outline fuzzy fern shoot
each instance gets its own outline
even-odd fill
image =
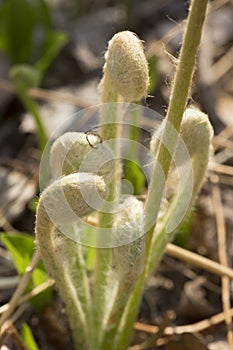
[[[50,159],[52,182],[42,193],[39,202],[36,219],[36,243],[49,274],[55,279],[57,288],[65,304],[74,343],[74,348],[78,350],[126,350],[130,343],[141,297],[148,277],[159,262],[165,250],[167,243],[173,239],[177,229],[188,214],[197,196],[205,177],[205,172],[211,151],[212,128],[206,115],[194,108],[186,108],[188,91],[192,76],[207,4],[207,0],[192,0],[183,43],[174,81],[167,115],[160,127],[152,136],[150,147],[154,160],[151,178],[145,203],[130,194],[124,197],[121,193],[122,166],[120,141],[124,131],[122,125],[125,111],[123,103],[137,102],[146,97],[149,82],[148,67],[141,40],[135,34],[128,31],[117,33],[109,42],[100,88],[102,105],[99,118],[99,136],[91,135],[93,144],[97,147],[91,147],[85,133],[79,132],[66,133],[57,139],[51,148]],[[90,253],[90,248],[79,243],[78,236],[85,234],[93,235],[94,263],[87,268],[87,259]],[[163,204],[166,181],[169,175],[173,183],[173,195]],[[175,162],[179,163],[180,174],[184,174],[181,181],[173,172]],[[104,247],[98,243],[106,238],[110,243]],[[184,159],[182,154],[187,155],[188,163]],[[87,226],[90,221],[96,223],[92,226]],[[71,233],[71,236],[64,234],[64,230]],[[189,182],[191,177],[193,181],[191,188]],[[190,37],[193,44],[190,48]]]

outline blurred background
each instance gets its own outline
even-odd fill
[[[189,1],[177,0],[68,0],[1,0],[0,5],[0,234],[0,305],[8,302],[32,254],[35,210],[39,192],[38,177],[41,154],[48,139],[59,125],[77,111],[99,103],[98,85],[101,78],[105,52],[110,38],[118,31],[131,30],[143,40],[150,70],[150,82],[149,95],[145,104],[164,116],[168,105],[171,83],[181,43],[183,30],[188,12]],[[205,186],[202,192],[194,214],[180,233],[175,243],[215,260],[219,260],[219,249],[217,240],[218,222],[216,218],[216,206],[222,208],[227,245],[227,254],[229,266],[233,263],[232,215],[233,155],[233,101],[232,97],[233,91],[233,3],[229,0],[215,0],[210,2],[189,101],[208,114],[215,132],[214,145],[215,155],[211,161]],[[157,274],[150,280],[141,305],[139,320],[149,324],[162,324],[167,310],[172,310],[177,316],[177,324],[192,323],[222,311],[221,297],[222,293],[220,278],[186,265],[166,255]],[[42,299],[43,311],[38,312],[28,307],[17,320],[19,325],[26,321],[30,326],[40,349],[61,349],[68,348],[67,326],[62,304],[57,295],[51,300],[51,293]],[[227,349],[226,329],[222,325],[201,335],[202,340],[188,338],[188,343],[197,342],[195,349]],[[166,340],[168,349],[188,349],[178,336],[178,340]],[[221,203],[213,196],[212,184],[219,186]],[[138,331],[134,342],[139,342],[148,337],[147,333]],[[43,278],[31,285],[31,290],[42,282],[48,280],[42,266]],[[8,339],[10,348],[19,348],[16,342]],[[19,236],[26,238],[19,241]]]

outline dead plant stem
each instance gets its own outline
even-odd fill
[[[212,187],[212,195],[215,212],[217,229],[218,245],[219,258],[220,262],[223,266],[228,266],[227,250],[226,233],[225,224],[225,220],[221,198],[221,193],[218,184],[214,184]],[[230,279],[226,276],[222,276],[221,281],[222,279],[222,300],[223,310],[225,317],[225,322],[227,330],[227,337],[229,349],[233,349],[233,337],[232,320],[232,316],[230,313],[231,304],[230,299],[231,299],[230,294]]]
[[[4,324],[9,318],[12,314],[18,304],[18,302],[20,298],[25,290],[29,282],[34,269],[37,265],[40,259],[39,251],[35,251],[35,252],[28,267],[27,268],[25,273],[18,285],[9,303],[9,306],[7,310],[3,313],[0,319],[0,334],[1,334],[3,327]]]
[[[207,258],[177,246],[170,243],[168,243],[166,247],[166,253],[174,257],[184,261],[195,266],[203,269],[206,271],[213,273],[222,277],[224,277],[224,276],[228,278],[233,279],[233,269],[232,269],[227,266],[225,266]]]

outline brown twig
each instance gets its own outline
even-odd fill
[[[233,167],[231,166],[224,165],[216,163],[210,163],[208,169],[217,173],[220,173],[221,174],[233,176]]]
[[[228,267],[227,248],[226,236],[225,223],[223,208],[221,200],[221,195],[220,190],[218,184],[214,184],[212,187],[212,197],[215,210],[217,230],[218,244],[219,260],[222,265]],[[222,279],[222,299],[223,309],[225,317],[225,321],[227,329],[227,337],[229,349],[233,349],[233,339],[232,320],[232,316],[230,313],[230,309],[231,305],[230,300],[230,279],[226,276],[222,276],[221,281]]]
[[[233,151],[233,142],[229,140],[228,140],[221,136],[215,136],[212,141],[212,142],[215,147],[216,148],[223,147]]]
[[[227,278],[233,279],[233,269],[230,268],[205,257],[199,255],[177,246],[170,243],[168,243],[166,249],[166,253],[174,257],[184,261],[195,266],[203,269],[209,272],[216,274],[220,276],[227,276]]]
[[[230,2],[232,0],[215,0],[211,2],[211,12],[216,10]]]
[[[156,333],[151,337],[142,343],[137,345],[135,345],[129,348],[129,350],[147,350],[154,349],[154,347],[157,341],[158,340],[163,336],[164,332],[168,325],[174,318],[174,314],[172,311],[168,311],[165,316],[162,323],[161,324],[157,329]]]
[[[215,84],[230,71],[233,67],[233,47],[231,47],[216,63],[212,66],[212,70],[213,72],[211,82],[213,84]]]
[[[29,265],[27,268],[25,273],[18,285],[9,303],[9,307],[8,308],[2,315],[0,319],[0,329],[2,333],[2,331],[4,323],[6,322],[13,312],[18,304],[19,300],[26,288],[31,278],[34,269],[37,265],[40,259],[40,256],[38,251],[36,251],[33,256]]]
[[[91,104],[73,95],[60,92],[43,89],[37,88],[33,88],[28,90],[28,95],[36,99],[42,100],[46,100],[66,103],[72,105],[77,106],[83,108],[87,108],[91,106]],[[0,89],[1,89],[10,93],[16,93],[14,86],[9,82],[4,80],[0,79]]]
[[[227,139],[231,137],[233,134],[233,125],[229,125],[225,127],[218,135],[219,137]]]
[[[201,332],[213,326],[215,326],[219,324],[220,323],[224,322],[225,318],[225,314],[223,312],[218,314],[217,314],[207,319],[191,324],[173,327],[166,327],[164,331],[165,336],[166,335],[172,335],[177,334]],[[158,326],[150,325],[138,322],[137,322],[133,325],[136,330],[148,333],[154,333],[158,332],[159,327]],[[231,316],[233,316],[233,308],[229,310],[230,317]]]
[[[21,337],[15,327],[11,324],[4,332],[0,346],[4,344],[2,343],[6,341],[8,337],[11,337],[18,350],[28,350],[28,349],[25,345]]]
[[[217,182],[220,184],[228,185],[229,186],[233,186],[233,177],[231,176],[225,175],[221,175],[221,173],[218,177]]]
[[[16,306],[17,306],[29,300],[33,297],[41,293],[45,290],[54,285],[55,281],[52,279],[48,279],[47,281],[34,288],[33,290],[26,294],[20,297]],[[0,314],[4,313],[5,312],[9,309],[10,305],[10,303],[6,303],[0,307]]]

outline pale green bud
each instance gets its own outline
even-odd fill
[[[112,163],[114,162],[112,152],[106,143],[102,143],[102,140],[98,134],[77,132],[67,132],[58,138],[52,145],[50,155],[50,165],[52,178],[56,179],[64,175],[79,172],[95,173],[104,178],[105,182],[109,182],[109,180],[113,175],[113,170],[114,168]]]
[[[149,83],[149,77],[147,60],[143,48],[142,41],[133,33],[129,31],[124,31],[116,34],[113,37],[109,42],[108,49],[105,56],[106,62],[104,69],[104,77],[101,83],[103,99],[103,102],[109,102],[105,96],[109,95],[109,91],[104,91],[110,89],[115,89],[120,95],[123,101],[127,102],[138,101],[145,97],[146,97]]]
[[[98,196],[102,197],[105,193],[105,183],[103,179],[97,175],[95,175],[88,173],[80,173],[76,174],[71,174],[55,181],[44,190],[40,198],[37,214],[38,219],[45,217],[46,221],[50,218],[54,225],[75,221],[74,220],[90,214],[94,210],[89,203],[93,203],[96,204],[96,200],[98,200]],[[36,225],[46,226],[46,222],[44,223],[37,220]],[[46,215],[39,215],[43,213]]]

